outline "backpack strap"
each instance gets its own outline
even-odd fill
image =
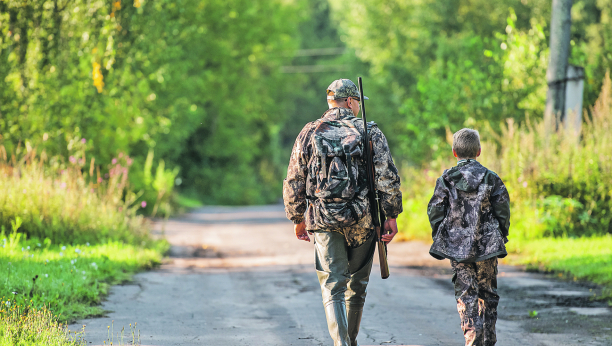
[[[323,178],[327,178],[327,146],[323,145],[321,149],[320,157],[321,163],[321,177]]]
[[[345,157],[346,161],[347,172],[350,179],[352,185],[355,186],[356,184],[352,169],[353,163],[352,157],[350,151],[349,145],[345,144],[343,147]]]

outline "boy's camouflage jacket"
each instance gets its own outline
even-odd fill
[[[504,258],[507,254],[505,247],[510,225],[510,207],[509,196],[505,186],[498,176],[475,160],[470,159],[460,162],[457,166],[445,171],[437,181],[434,193],[428,205],[428,214],[432,229],[432,235],[434,242],[429,252],[434,258],[441,259],[446,258],[460,262],[475,262],[494,257]]]
[[[307,186],[314,188],[314,184],[307,184],[307,179],[313,179],[309,174],[308,166],[311,160],[313,152],[313,133],[319,123],[325,119],[330,120],[346,119],[354,116],[351,110],[346,108],[332,108],[325,112],[321,118],[305,125],[296,140],[292,152],[286,178],[283,184],[283,197],[287,217],[295,223],[306,222],[306,229],[310,231],[318,230],[312,203],[307,203],[307,199],[314,197],[314,191],[308,191]],[[402,211],[402,196],[400,190],[400,178],[391,156],[386,138],[375,125],[370,132],[373,145],[376,187],[382,196],[382,206],[387,218],[396,218]],[[334,230],[345,234],[350,247],[356,247],[365,242],[373,230],[371,215],[367,213],[356,225],[344,229]],[[360,203],[362,210],[369,210],[368,190],[366,186],[355,197],[354,203]],[[360,176],[365,176],[365,161],[357,160]],[[359,131],[363,133],[363,122],[359,121],[355,123]]]

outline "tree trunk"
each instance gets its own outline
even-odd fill
[[[546,76],[548,88],[545,112],[544,117],[549,130],[558,129],[564,118],[566,79],[570,44],[571,10],[573,0],[552,0],[552,16],[550,28],[550,58]]]

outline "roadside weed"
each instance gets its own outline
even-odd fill
[[[0,346],[19,345],[27,346],[32,345],[61,346],[84,346],[85,343],[82,338],[82,332],[71,333],[67,331],[64,325],[58,322],[52,312],[46,306],[36,307],[32,301],[19,304],[14,300],[2,298],[0,302]]]

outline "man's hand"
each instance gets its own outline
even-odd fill
[[[389,234],[385,234],[381,236],[381,238],[384,242],[388,244],[390,242],[391,242],[394,237],[398,232],[397,223],[396,224],[396,219],[387,219],[384,225],[384,229],[386,232],[390,232]]]
[[[294,229],[297,239],[306,241],[310,242],[310,239],[308,233],[306,229],[305,221],[302,221],[302,222],[298,224],[294,224]]]

